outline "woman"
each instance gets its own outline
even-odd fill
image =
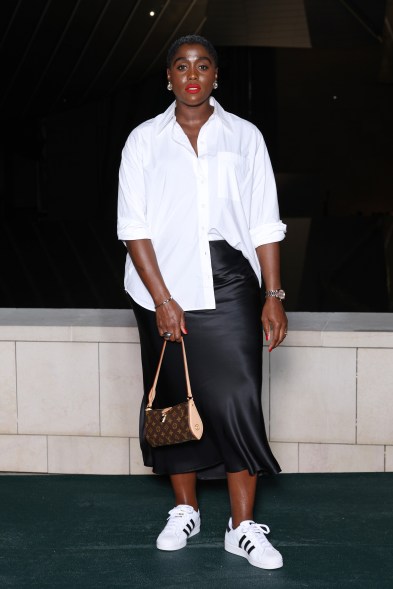
[[[218,84],[217,54],[213,46],[203,37],[191,35],[177,40],[169,50],[167,68],[168,90],[173,92],[176,100],[165,112],[135,128],[124,146],[119,178],[118,237],[126,243],[128,252],[124,286],[130,295],[140,334],[145,395],[141,410],[141,444],[145,465],[153,467],[154,473],[170,475],[176,506],[170,511],[167,524],[156,541],[160,550],[176,550],[186,546],[187,539],[200,531],[200,516],[196,492],[196,477],[211,478],[226,472],[232,514],[225,535],[225,550],[248,559],[253,566],[270,569],[282,567],[282,556],[266,539],[269,528],[253,522],[253,511],[258,473],[266,472],[277,473],[281,470],[270,450],[264,428],[260,398],[261,389],[262,325],[271,351],[281,343],[286,335],[287,319],[283,308],[279,266],[279,241],[283,239],[286,227],[280,221],[273,173],[263,138],[254,125],[225,111],[210,95]],[[179,343],[184,335],[193,394],[204,425],[204,434],[200,441],[151,449],[142,437],[146,396],[152,384],[163,339]],[[167,347],[157,391],[160,408],[184,401],[181,349],[175,344]],[[264,305],[261,294],[261,269],[266,292]]]

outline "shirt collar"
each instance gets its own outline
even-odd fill
[[[231,129],[231,125],[230,118],[227,113],[215,99],[214,97],[210,96],[209,101],[210,105],[214,106],[214,111],[210,119],[212,119],[217,117],[224,125]],[[162,132],[168,124],[175,120],[175,111],[176,101],[174,101],[161,116],[161,119],[158,124],[158,133]]]

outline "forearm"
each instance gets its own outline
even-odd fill
[[[288,322],[286,316],[281,300],[275,297],[268,297],[263,306],[262,315],[261,319],[266,336],[266,339],[270,341],[269,352],[278,346],[284,339],[286,335]],[[259,246],[256,250],[262,273],[265,290],[275,290],[281,288],[280,265],[280,255],[279,242]]]
[[[142,239],[138,240],[126,240],[127,249],[135,268],[143,283],[151,295],[155,305],[158,305],[171,296],[171,294],[168,289],[161,274],[154,249],[150,239]]]
[[[280,246],[279,242],[260,245],[256,250],[262,273],[265,290],[273,290],[281,288],[280,263]]]
[[[130,240],[126,241],[127,250],[136,269],[143,283],[151,295],[156,307],[156,319],[158,331],[161,336],[166,332],[171,334],[170,341],[181,341],[182,334],[187,333],[183,310],[175,300],[171,299],[170,304],[161,304],[172,296],[168,289],[161,274],[154,249],[151,240],[147,239],[140,240]]]

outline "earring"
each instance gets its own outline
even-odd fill
[[[171,91],[173,87],[171,82],[169,79],[167,86],[167,90],[170,91]]]
[[[218,87],[218,83],[216,79],[213,83],[213,88],[215,91]]]

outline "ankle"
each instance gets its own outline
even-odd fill
[[[234,518],[232,516],[232,528],[235,529],[240,526],[241,523],[245,521],[253,521],[253,516],[251,515],[250,517]]]
[[[176,507],[180,505],[186,505],[192,507],[197,513],[199,510],[198,501],[176,501]]]

